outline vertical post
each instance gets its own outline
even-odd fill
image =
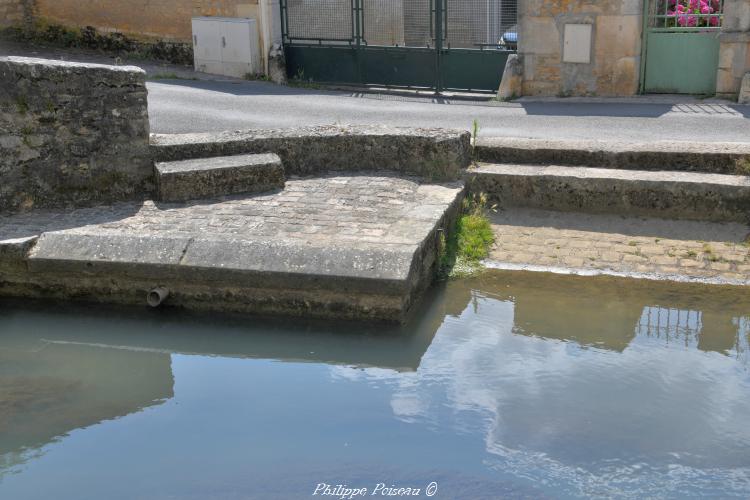
[[[435,0],[435,15],[434,19],[435,27],[435,78],[435,90],[436,94],[440,94],[442,91],[441,62],[443,46],[443,22],[444,0]]]
[[[650,24],[650,18],[649,14],[650,10],[650,4],[651,0],[644,0],[642,14],[642,33],[640,65],[639,83],[638,94],[645,94],[645,76],[648,40],[648,36]]]
[[[355,43],[358,49],[361,47],[362,33],[361,16],[362,0],[353,0],[352,3],[355,22]]]
[[[358,84],[364,84],[362,72],[362,53],[363,23],[362,8],[363,10],[362,0],[352,0],[352,5],[354,20],[355,46],[355,61]]]
[[[279,2],[280,14],[281,28],[282,44],[286,44],[288,36],[288,17],[286,0],[280,0]]]

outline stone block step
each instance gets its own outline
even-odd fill
[[[497,137],[478,139],[475,151],[477,162],[542,165],[564,165],[619,169],[659,171],[666,170],[728,174],[750,174],[750,143],[714,143],[659,141],[640,143],[630,143],[611,141],[555,141],[540,139],[531,139]]]
[[[174,202],[244,193],[254,193],[283,188],[285,184],[284,170],[280,159],[276,154],[268,153],[218,157],[155,163],[158,197],[160,201]]]
[[[502,207],[525,207],[594,213],[608,213],[678,219],[713,221],[747,221],[750,213],[750,178],[745,176],[663,171],[658,172],[561,166],[539,166],[508,164],[480,164],[466,175],[471,192],[483,192]]]

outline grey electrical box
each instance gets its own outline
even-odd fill
[[[262,72],[257,23],[255,19],[209,17],[197,17],[192,19],[192,26],[195,70],[207,73],[243,78],[249,75],[256,75]]]

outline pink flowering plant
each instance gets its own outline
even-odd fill
[[[663,0],[667,4],[662,6],[661,12],[666,12],[665,27],[720,27],[722,16],[722,0]]]

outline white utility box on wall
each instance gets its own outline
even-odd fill
[[[193,47],[194,51],[194,63],[196,71],[241,78],[262,73],[258,31],[256,19],[207,17],[192,18]]]
[[[591,58],[592,24],[565,24],[564,29],[563,56],[563,62],[572,63],[591,64]]]

